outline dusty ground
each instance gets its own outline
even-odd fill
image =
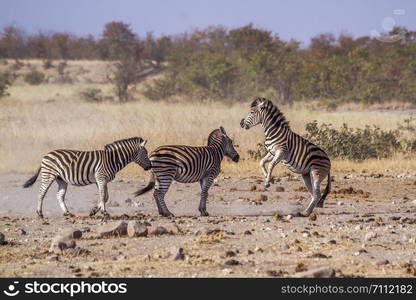
[[[299,210],[306,205],[308,196],[299,177],[284,176],[267,190],[263,190],[259,178],[229,179],[220,175],[215,186],[211,188],[208,206],[211,217],[200,217],[197,210],[199,199],[199,184],[174,184],[167,195],[167,205],[177,217],[169,219],[159,217],[150,192],[134,200],[132,193],[147,182],[147,178],[142,178],[140,182],[130,182],[117,179],[109,185],[110,197],[109,211],[112,219],[125,220],[137,219],[155,225],[169,226],[175,224],[180,228],[181,232],[169,235],[130,238],[126,237],[99,238],[96,232],[100,224],[110,221],[99,217],[91,218],[86,216],[98,197],[96,187],[69,187],[67,202],[69,209],[78,216],[74,218],[63,218],[55,198],[56,186],[51,188],[44,202],[44,220],[38,220],[35,216],[38,182],[31,189],[22,189],[21,185],[31,174],[4,174],[0,176],[0,231],[6,235],[7,244],[0,247],[0,276],[52,277],[56,276],[71,277],[143,277],[266,277],[270,276],[291,277],[297,272],[322,266],[331,266],[337,270],[336,276],[395,277],[416,276],[416,177],[413,173],[408,176],[365,174],[335,174],[332,192],[325,204],[325,208],[315,210],[316,220],[297,217],[291,218],[286,216]],[[63,253],[59,255],[59,261],[50,261],[46,258],[51,255],[48,251],[51,239],[61,230],[66,228],[77,228],[85,232],[77,244],[90,252],[77,257]],[[173,260],[178,247],[183,247],[185,255],[185,260]],[[367,239],[369,232],[374,238]]]

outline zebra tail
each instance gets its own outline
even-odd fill
[[[321,198],[319,202],[323,202],[325,200],[331,189],[331,179],[330,172],[328,172],[328,182],[323,194],[322,194]]]
[[[151,175],[150,180],[147,186],[142,189],[135,192],[134,195],[136,197],[145,193],[153,189],[155,185],[155,175],[153,171],[151,171]]]
[[[23,184],[23,188],[27,188],[31,186],[35,183],[40,172],[41,168],[39,166],[39,168],[35,175],[34,175],[28,180]]]

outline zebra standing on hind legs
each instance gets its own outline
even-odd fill
[[[90,216],[95,215],[99,210],[105,216],[110,216],[106,210],[105,205],[108,200],[108,196],[107,183],[113,180],[118,172],[131,162],[135,162],[146,170],[150,169],[151,165],[145,145],[147,141],[139,137],[135,137],[127,139],[119,140],[105,146],[104,150],[90,151],[62,150],[55,150],[45,155],[41,161],[41,165],[36,174],[25,183],[22,187],[27,188],[33,185],[41,173],[41,183],[38,198],[37,213],[40,218],[43,218],[42,207],[43,200],[51,184],[56,180],[58,187],[57,198],[65,216],[73,216],[68,210],[65,203],[65,196],[68,183],[77,186],[83,186],[96,183],[99,191],[99,200],[98,205],[91,210]]]
[[[135,193],[136,197],[145,193],[154,188],[154,193],[153,195],[157,205],[159,214],[166,217],[174,216],[168,209],[164,201],[164,197],[171,184],[174,180],[178,182],[185,183],[199,182],[201,187],[201,195],[199,209],[201,216],[208,216],[206,209],[206,203],[208,195],[208,191],[214,180],[220,172],[220,166],[224,156],[231,158],[234,162],[238,162],[239,155],[234,148],[233,142],[227,135],[223,127],[221,127],[211,132],[208,138],[208,144],[204,147],[197,147],[177,145],[171,146],[161,146],[154,150],[150,155],[150,159],[152,166],[151,174],[151,179],[148,185]]]
[[[264,130],[266,139],[265,143],[268,153],[261,159],[260,164],[261,169],[265,177],[265,188],[269,187],[272,176],[273,169],[280,161],[293,172],[301,174],[305,184],[311,196],[311,200],[308,206],[300,215],[307,216],[312,212],[315,207],[322,207],[331,187],[330,168],[331,167],[330,160],[325,152],[317,146],[295,133],[291,130],[288,122],[280,111],[271,101],[264,98],[256,98],[251,104],[250,112],[240,123],[241,127],[247,130],[256,125],[261,124]],[[322,197],[320,191],[320,184],[327,176],[328,182]],[[270,162],[266,171],[266,162]]]

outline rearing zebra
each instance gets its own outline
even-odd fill
[[[79,186],[83,186],[95,183],[99,190],[99,200],[98,205],[91,210],[90,216],[94,215],[100,210],[103,215],[108,216],[105,205],[108,200],[108,196],[107,183],[113,180],[117,172],[131,162],[135,162],[146,170],[151,169],[151,164],[148,157],[148,153],[145,147],[146,141],[139,137],[135,137],[127,139],[119,140],[105,146],[104,150],[90,151],[62,150],[55,150],[45,155],[41,161],[41,165],[36,174],[26,182],[23,186],[25,188],[32,186],[35,182],[40,172],[41,174],[41,183],[38,198],[37,214],[43,219],[42,208],[43,200],[51,184],[56,180],[58,184],[57,198],[65,216],[73,216],[68,210],[65,203],[65,196],[68,184]]]
[[[159,214],[166,217],[174,216],[168,209],[164,201],[164,197],[170,186],[173,180],[183,183],[191,183],[199,181],[201,188],[201,195],[199,209],[201,216],[208,216],[206,209],[206,203],[208,195],[208,191],[214,180],[220,172],[220,165],[224,156],[228,156],[236,163],[239,159],[239,155],[234,148],[232,140],[227,135],[223,127],[221,127],[211,132],[208,138],[208,145],[204,147],[197,147],[176,145],[174,146],[161,146],[154,150],[150,155],[150,159],[152,166],[150,181],[146,187],[136,192],[135,196],[141,195],[149,191],[155,187],[153,195],[158,208]]]
[[[315,206],[322,207],[325,199],[330,191],[331,184],[330,173],[330,161],[326,153],[320,148],[292,131],[284,116],[279,110],[271,101],[264,98],[256,98],[251,104],[250,113],[240,123],[242,128],[248,129],[258,124],[262,124],[266,138],[265,145],[268,151],[265,157],[261,159],[260,164],[263,173],[265,177],[265,186],[269,188],[273,169],[280,161],[293,172],[302,174],[304,182],[308,190],[312,197],[311,201],[302,215],[307,216],[312,212]],[[320,185],[326,176],[328,179],[328,183],[322,197],[320,193]],[[266,171],[265,162],[270,162]]]

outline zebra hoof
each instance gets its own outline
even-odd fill
[[[299,215],[301,217],[310,217],[308,216],[312,213],[311,212],[303,211],[305,212],[300,212]]]
[[[110,216],[110,215],[107,211],[103,211],[105,212],[102,212],[102,214],[104,217],[109,218]]]
[[[37,214],[38,218],[43,219],[43,215],[42,212],[37,211]]]
[[[89,216],[93,216],[96,215],[96,214],[98,211],[99,210],[98,207],[93,207],[95,208],[91,209]]]
[[[67,212],[62,215],[65,217],[72,217],[70,218],[75,217],[75,215],[69,212]]]
[[[169,212],[163,212],[162,211],[161,216],[166,217],[174,217],[174,216],[171,212],[167,211]]]
[[[265,183],[264,186],[265,188],[269,188],[270,187],[270,183]]]
[[[202,210],[201,208],[200,212],[201,216],[209,216],[209,214],[206,210]]]

